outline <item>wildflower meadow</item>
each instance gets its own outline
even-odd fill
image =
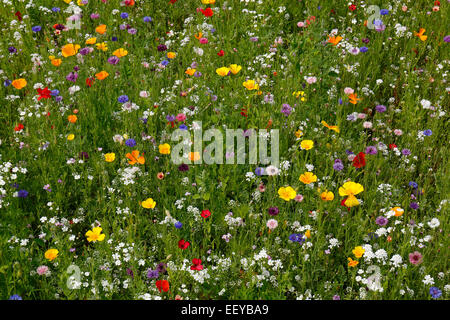
[[[448,300],[450,288],[448,227],[450,190],[449,133],[450,1],[376,0],[353,1],[326,0],[0,0],[0,122],[0,299],[5,300],[361,300]]]

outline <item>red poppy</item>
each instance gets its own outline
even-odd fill
[[[187,249],[188,248],[190,244],[189,242],[184,240],[185,239],[181,239],[178,243],[178,247],[183,250]]]
[[[353,4],[349,6],[349,10],[351,11],[355,11],[356,9],[356,5]]]
[[[392,149],[397,148],[397,145],[395,144],[389,144],[389,148]]]
[[[156,287],[158,288],[159,292],[163,291],[165,292],[169,291],[169,282],[166,280],[160,280],[156,281]]]
[[[191,269],[192,270],[199,270],[197,271],[203,270],[203,266],[201,265],[202,261],[201,259],[192,259],[193,266],[192,264]]]
[[[86,85],[89,87],[91,87],[94,82],[94,79],[92,78],[86,78]]]
[[[341,204],[340,202],[341,206],[347,207],[348,211],[350,211],[350,207],[349,209],[345,204],[345,203],[347,199],[348,198],[344,198],[341,202]]]
[[[225,52],[222,50],[221,50],[216,54],[219,56],[224,56]]]
[[[213,12],[211,8],[206,8],[208,9],[203,10],[205,9],[200,9],[200,10],[204,16],[209,17],[211,17],[213,14]]]
[[[20,123],[13,129],[16,131],[20,131],[24,129],[24,125]]]
[[[365,158],[365,154],[363,152],[359,152],[357,156],[353,159],[353,166],[357,168],[360,168],[365,166],[366,164]]]
[[[174,4],[177,0],[170,0],[170,4]]]
[[[48,87],[43,88],[45,89],[38,88],[37,91],[39,94],[38,101],[44,98],[44,99],[48,99],[51,98],[51,92],[48,88]]]
[[[202,210],[201,216],[206,219],[207,218],[211,215],[211,212],[208,210]]]
[[[17,20],[22,21],[22,16],[20,11],[17,11],[15,14],[15,16],[19,19]]]

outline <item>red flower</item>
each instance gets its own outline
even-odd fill
[[[362,152],[360,152],[353,160],[353,166],[357,168],[360,168],[365,166],[366,164],[365,158],[365,154]]]
[[[389,148],[392,149],[397,148],[397,145],[395,144],[389,144]]]
[[[217,53],[218,56],[222,56],[226,53],[222,50],[221,50]]]
[[[347,210],[350,211],[350,207],[349,209],[345,204],[345,203],[347,199],[348,198],[344,198],[341,202],[341,206],[347,207]]]
[[[24,125],[20,123],[13,129],[16,131],[20,131],[24,129]]]
[[[207,218],[211,215],[211,212],[208,210],[202,210],[201,216],[206,219]]]
[[[43,89],[38,88],[37,91],[39,94],[38,101],[44,98],[44,99],[48,99],[51,98],[51,91],[47,89],[49,88],[47,87],[46,87]]]
[[[15,14],[15,16],[19,19],[17,20],[22,21],[22,16],[20,11],[17,11]]]
[[[351,11],[355,11],[356,9],[356,5],[353,4],[349,6],[349,10]]]
[[[158,288],[159,292],[163,291],[165,292],[169,291],[169,282],[166,280],[160,280],[156,281],[156,287]]]
[[[170,4],[174,4],[177,0],[170,0]]]
[[[211,8],[206,8],[208,9],[203,10],[205,9],[200,9],[200,10],[204,16],[209,17],[211,17],[213,14],[213,12]]]
[[[91,87],[94,82],[94,79],[92,78],[86,78],[86,85],[89,87]]]
[[[185,239],[181,239],[178,243],[178,247],[183,250],[187,249],[188,248],[190,244],[189,242],[184,240]]]
[[[203,266],[201,264],[202,260],[200,259],[192,259],[193,266],[192,264],[191,269],[192,270],[199,270],[197,271],[203,270]]]

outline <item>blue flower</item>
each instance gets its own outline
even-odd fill
[[[18,197],[22,198],[26,198],[28,195],[29,194],[28,191],[21,189],[23,190],[19,190],[18,193]]]
[[[432,135],[432,131],[430,129],[426,129],[428,130],[423,131],[423,134],[426,136],[431,136]]]
[[[60,92],[59,90],[55,89],[53,90],[51,90],[51,96],[58,96]]]
[[[152,21],[152,18],[148,16],[145,16],[143,19],[143,21],[147,23]]]
[[[129,101],[129,99],[127,95],[122,95],[118,97],[118,101],[121,103],[125,103]]]
[[[368,48],[364,46],[360,48],[360,52],[364,53],[368,51]]]
[[[10,80],[5,80],[4,82],[4,86],[7,87],[10,85],[11,85],[12,81]]]
[[[118,41],[118,38],[115,36],[113,36],[111,39],[111,41],[115,41],[113,42]]]
[[[32,27],[32,31],[36,33],[42,30],[42,27],[38,25],[39,26],[34,26]]]
[[[440,288],[435,287],[431,287],[429,291],[429,292],[432,297],[432,298],[436,299],[442,296],[442,291],[438,289]]]
[[[179,127],[180,130],[187,130],[188,128],[185,124],[181,124]]]
[[[129,16],[128,13],[124,12],[120,14],[120,17],[123,19],[129,18],[127,17]]]
[[[258,176],[261,176],[263,174],[264,170],[265,169],[261,167],[257,167],[255,170],[255,174]]]
[[[132,147],[136,146],[136,141],[133,139],[127,139],[125,143],[128,147]]]
[[[60,12],[60,8],[58,7],[53,7],[51,10],[56,13],[59,12]]]
[[[178,221],[174,224],[175,228],[180,229],[181,228],[183,224],[180,222]]]
[[[380,12],[381,15],[385,15],[389,14],[389,10],[385,9],[381,9]]]
[[[164,60],[160,63],[165,66],[169,64],[169,61],[168,60]]]
[[[9,300],[23,300],[22,297],[16,294],[12,295],[9,297]]]
[[[419,188],[418,187],[418,184],[416,182],[412,181],[410,181],[409,184],[409,186],[415,189]]]

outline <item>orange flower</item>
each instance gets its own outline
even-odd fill
[[[353,260],[353,259],[349,257],[348,260],[349,261],[348,266],[350,267],[354,267],[360,263],[356,260]]]
[[[190,160],[192,161],[196,161],[200,160],[200,156],[199,152],[190,152],[189,157]]]
[[[104,34],[106,32],[107,26],[103,24],[101,25],[99,25],[95,30],[96,32],[100,34]]]
[[[336,46],[343,38],[339,36],[334,37],[333,35],[333,37],[329,36],[328,41],[330,43],[334,46]]]
[[[68,121],[71,123],[76,123],[77,119],[77,116],[75,115],[69,115],[68,117]]]
[[[25,79],[21,78],[22,79],[17,79],[12,81],[12,83],[11,83],[13,87],[19,90],[26,86],[27,85],[27,81]]]
[[[51,61],[52,65],[53,65],[57,67],[61,65],[62,61],[61,59],[52,59]]]
[[[66,57],[72,56],[78,53],[79,48],[80,50],[80,45],[75,45],[70,43],[66,45],[61,48],[63,57],[68,58]]]
[[[137,150],[133,150],[132,153],[127,153],[126,156],[130,161],[127,162],[131,165],[137,164],[135,163],[143,164],[145,163],[145,159],[143,155],[141,156],[139,156],[139,151]]]
[[[128,53],[128,51],[122,48],[120,48],[116,50],[113,53],[113,55],[119,58],[126,56]]]
[[[422,35],[425,33],[426,29],[422,28],[420,28],[418,33],[415,32],[415,36],[418,36],[419,37],[421,41],[425,41],[427,40],[427,36],[426,35]]]
[[[202,32],[198,32],[200,33],[194,35],[195,38],[199,40],[201,37],[202,39]]]
[[[357,99],[357,94],[353,93],[349,95],[348,94],[349,100],[349,102],[353,104],[356,104],[358,100],[359,101],[362,99],[358,98]]]
[[[98,80],[103,80],[110,75],[105,71],[102,71],[100,72],[95,75]]]
[[[329,129],[334,131],[338,133],[340,132],[340,130],[338,126],[333,126],[326,124],[328,123],[322,120],[321,123],[322,124]]]
[[[191,76],[196,72],[196,69],[189,68],[184,72],[187,74]]]

